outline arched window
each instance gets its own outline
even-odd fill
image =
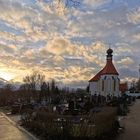
[[[108,86],[108,91],[111,92],[111,79],[109,77],[107,80],[107,85],[108,83],[107,88]]]
[[[113,83],[113,90],[116,91],[116,80],[112,75]]]
[[[116,89],[116,80],[114,78],[114,92]]]
[[[102,91],[104,91],[104,80],[102,80]]]

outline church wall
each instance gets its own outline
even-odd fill
[[[119,79],[117,75],[102,75],[100,79],[100,91],[101,95],[107,96],[109,94],[113,96],[117,96],[119,93]],[[104,88],[102,88],[103,84],[104,82]]]
[[[96,82],[89,82],[89,88],[90,94],[95,95],[93,94],[98,94],[98,82],[94,81]]]

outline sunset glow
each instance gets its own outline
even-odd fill
[[[13,77],[14,76],[6,72],[1,72],[0,70],[0,77],[8,81],[12,79]]]
[[[13,79],[17,81],[22,81],[22,78],[33,70],[40,71],[46,75],[46,79],[54,79],[72,86],[86,86],[88,82],[87,81],[103,66],[106,61],[106,51],[110,46],[114,51],[114,63],[120,75],[120,79],[124,80],[127,79],[136,79],[138,74],[137,74],[140,57],[140,51],[139,47],[140,41],[140,30],[139,26],[140,20],[139,11],[140,1],[138,0],[133,1],[131,0],[83,0],[79,1],[79,5],[75,6],[71,3],[65,8],[65,0],[60,3],[56,3],[56,1],[46,0],[24,0],[20,1],[18,0],[0,0],[0,52],[1,50],[0,59],[0,77],[9,80]]]

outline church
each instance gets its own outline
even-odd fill
[[[116,69],[112,61],[113,54],[112,56],[113,51],[110,47],[107,51],[106,65],[105,66],[102,70],[97,73],[94,77],[89,80],[89,91],[91,95],[95,95],[93,94],[105,96],[110,95],[115,96],[119,96],[119,88],[120,80],[118,76],[119,76],[119,74]]]

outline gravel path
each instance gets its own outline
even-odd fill
[[[130,107],[130,113],[126,116],[124,120],[125,128],[125,132],[121,134],[120,135],[117,139],[118,140],[140,140],[140,100],[137,100],[134,105]]]
[[[0,111],[0,140],[34,140],[31,136],[23,131],[19,130],[14,124],[9,121],[11,119],[7,119],[9,118],[7,117],[2,113]]]

